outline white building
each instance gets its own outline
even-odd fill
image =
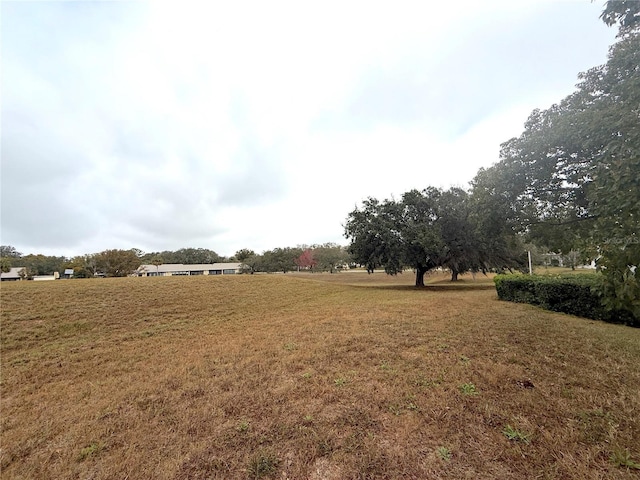
[[[154,276],[180,276],[203,275],[225,275],[241,273],[242,263],[232,263],[196,264],[178,264],[142,265],[136,270],[136,275],[141,277]]]

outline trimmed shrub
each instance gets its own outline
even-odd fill
[[[502,300],[533,304],[549,310],[594,319],[640,327],[640,319],[634,317],[631,311],[607,309],[598,290],[601,285],[602,279],[599,274],[583,274],[581,275],[561,276],[521,275],[497,275],[494,279],[498,296]]]

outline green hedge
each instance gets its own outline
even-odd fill
[[[601,278],[599,274],[582,274],[566,276],[518,275],[497,275],[494,279],[498,296],[502,300],[533,304],[552,311],[561,312],[588,318],[640,327],[640,320],[627,311],[619,310],[609,310],[603,304],[598,289],[601,283]]]

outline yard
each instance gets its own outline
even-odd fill
[[[507,478],[637,479],[640,455],[640,330],[543,311],[531,306],[498,301],[490,279],[465,277],[455,286],[439,275],[427,277],[428,287],[415,290],[411,273],[391,278],[383,274],[345,273],[198,277],[138,278],[13,283],[1,285],[1,478],[240,479]]]

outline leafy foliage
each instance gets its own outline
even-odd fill
[[[22,253],[18,252],[15,247],[8,245],[4,245],[0,246],[0,257],[5,258],[20,258],[22,255]]]
[[[599,290],[603,280],[602,275],[596,274],[591,275],[584,274],[580,275],[559,276],[517,275],[498,275],[494,279],[498,296],[501,300],[533,304],[549,310],[566,313],[587,318],[597,319],[615,323],[622,323],[634,326],[640,326],[640,317],[634,315],[634,312],[627,310],[606,308]]]
[[[629,310],[636,318],[640,318],[640,243],[630,243],[623,246],[606,244],[602,248],[602,255],[599,264],[603,277],[601,288],[604,305],[612,310],[619,309]]]
[[[259,265],[259,270],[266,272],[281,272],[286,273],[296,269],[295,259],[301,255],[302,251],[300,248],[293,248],[289,247],[279,248],[263,252]]]
[[[576,248],[596,259],[605,279],[602,285],[606,306],[615,309],[625,309],[640,315],[640,279],[638,269],[640,262],[640,189],[637,182],[640,177],[640,34],[639,27],[640,2],[608,2],[602,17],[607,24],[619,22],[624,35],[610,50],[608,62],[579,75],[580,82],[576,91],[557,104],[544,111],[535,110],[526,122],[523,134],[502,144],[501,161],[491,168],[479,171],[473,187],[490,191],[504,203],[502,211],[513,225],[528,236],[530,241],[566,253]]]
[[[640,26],[640,3],[636,0],[609,0],[606,4],[604,9],[600,17],[609,27],[619,23],[619,32],[618,36],[622,36],[636,29]]]
[[[390,201],[381,202],[374,198],[369,198],[364,201],[361,209],[356,209],[350,213],[345,228],[345,236],[352,239],[349,250],[355,261],[365,266],[370,274],[375,268],[385,265],[386,272],[392,274],[400,272],[402,266],[391,261],[395,254],[400,249],[400,245],[393,233],[394,222],[391,213],[393,206]]]
[[[11,261],[8,259],[4,257],[0,257],[0,271],[4,273],[10,272],[11,268]]]
[[[256,255],[254,251],[250,249],[241,249],[236,252],[234,256],[237,261],[240,262],[244,262],[248,259]]]
[[[407,265],[416,271],[416,286],[424,286],[424,273],[436,267],[449,268],[452,273],[452,280],[456,280],[459,273],[470,271],[486,271],[492,268],[503,269],[521,265],[520,254],[523,250],[513,230],[507,226],[499,211],[488,207],[495,203],[490,192],[484,189],[476,196],[456,187],[445,191],[432,187],[421,191],[413,190],[404,194],[400,201],[391,200],[379,201],[373,198],[365,200],[362,207],[350,213],[345,226],[345,236],[352,239],[349,249],[355,261],[366,266],[369,271],[382,265],[388,274],[399,274]]]
[[[162,263],[193,264],[209,264],[219,262],[224,259],[214,251],[204,248],[181,248],[181,249],[174,251],[153,252],[142,255],[141,259],[143,263],[152,263],[153,259],[158,259]]]
[[[73,269],[73,278],[91,278],[97,273],[96,256],[94,255],[79,255],[81,256],[76,256],[70,259],[65,263],[64,268]]]
[[[316,262],[316,269],[322,271],[328,271],[332,273],[342,268],[349,260],[349,255],[345,248],[335,243],[326,243],[324,244],[311,246],[310,250]]]
[[[24,255],[16,250],[13,246],[0,246],[0,256],[3,272],[8,272],[11,267],[25,267],[25,277],[31,277],[35,275],[50,275],[57,271],[61,271],[66,261],[65,257],[48,256],[40,254],[32,254]]]
[[[33,275],[50,275],[57,271],[60,272],[63,268],[66,259],[64,257],[46,256],[41,254],[33,255],[35,254],[31,254],[20,257],[19,266],[24,266]]]
[[[303,251],[301,255],[294,260],[295,263],[299,268],[312,270],[317,264],[317,262],[314,257],[312,250],[308,248]]]
[[[110,277],[123,277],[131,274],[142,264],[140,259],[133,250],[125,250],[111,249],[95,254],[96,269],[99,271]]]

